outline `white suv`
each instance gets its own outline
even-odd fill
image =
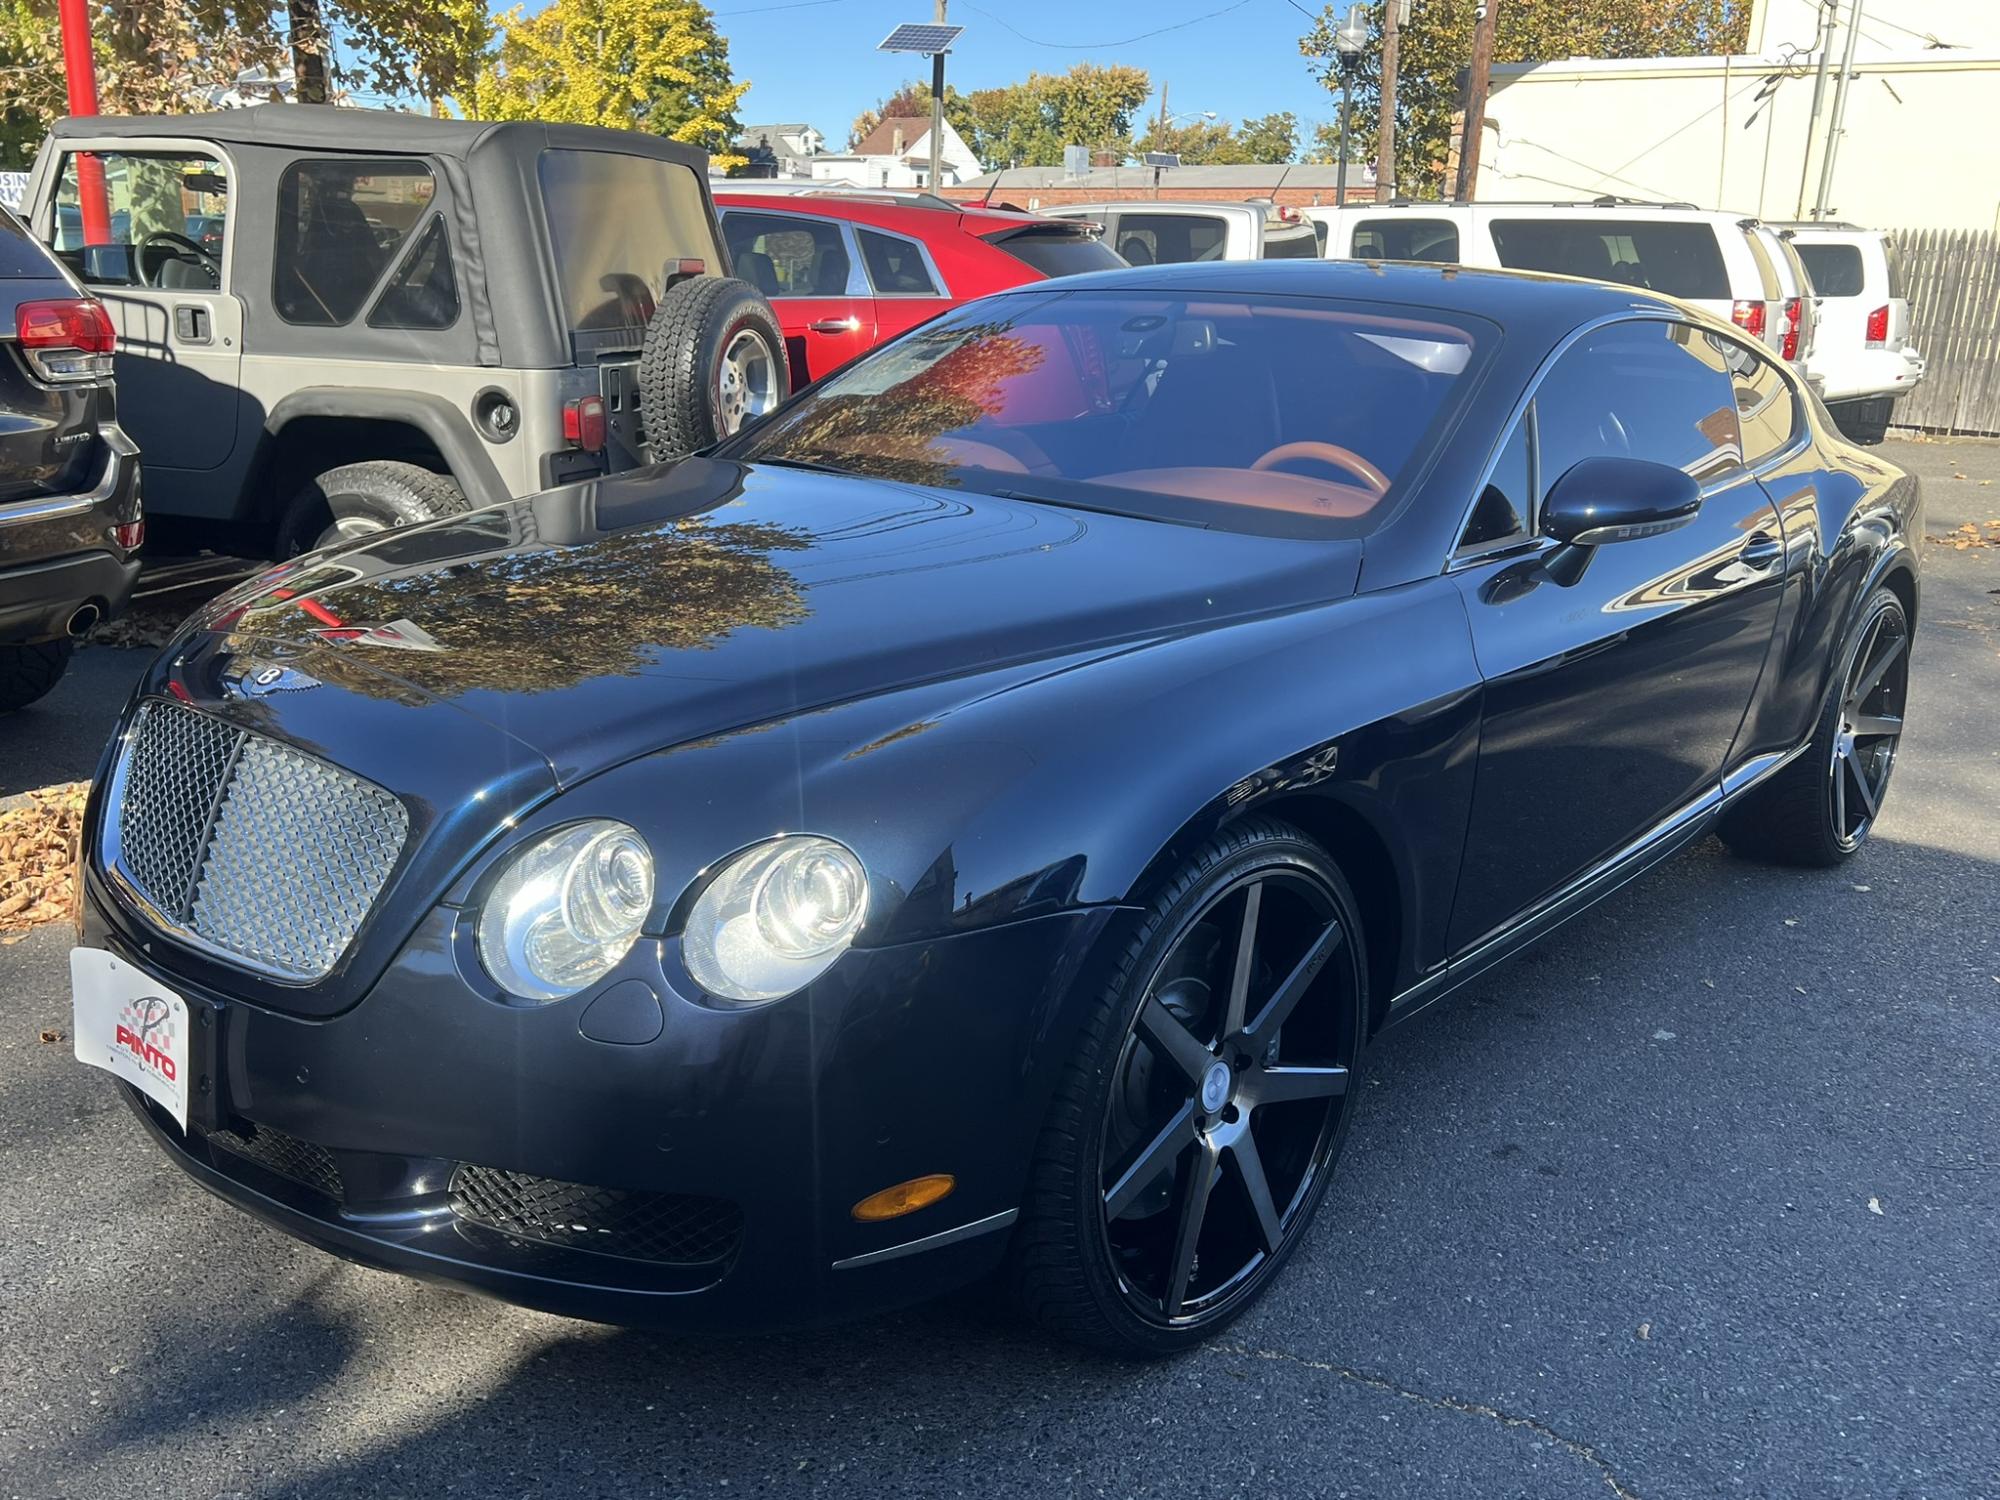
[[[1790,226],[1789,238],[1810,274],[1820,309],[1820,330],[1810,367],[1825,401],[1844,433],[1858,442],[1880,442],[1896,400],[1924,380],[1926,362],[1909,343],[1910,306],[1901,286],[1893,244],[1886,232],[1821,221]]]
[[[1397,203],[1302,210],[1325,234],[1325,254],[1331,258],[1423,260],[1547,272],[1633,285],[1680,298],[1734,322],[1794,367],[1803,367],[1812,350],[1813,316],[1804,276],[1777,234],[1752,218],[1677,204],[1655,204],[1608,198],[1585,203]]]
[[[1275,209],[1263,203],[1136,200],[1120,202],[1051,206],[1040,211],[1048,217],[1085,219],[1103,228],[1103,241],[1133,266],[1206,261],[1240,261],[1270,258],[1318,258],[1319,244],[1312,225],[1298,219],[1292,209]]]

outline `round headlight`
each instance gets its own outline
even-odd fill
[[[837,841],[797,834],[749,849],[721,869],[693,904],[683,936],[683,956],[691,976],[709,994],[737,1001],[771,1000],[792,994],[819,976],[848,948],[867,916],[867,875],[857,856]]]
[[[559,999],[588,986],[618,962],[632,946],[653,903],[654,875],[651,853],[637,832],[622,823],[603,819],[569,825],[516,852],[487,897],[478,920],[478,948],[483,966],[500,987],[519,997],[545,1001]]]

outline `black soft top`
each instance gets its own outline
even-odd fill
[[[466,158],[477,150],[533,157],[546,148],[607,151],[669,160],[706,174],[708,157],[701,149],[647,133],[578,125],[450,120],[406,113],[330,106],[273,103],[220,111],[181,115],[66,117],[54,123],[55,139],[174,136],[227,143],[378,155],[389,152]]]

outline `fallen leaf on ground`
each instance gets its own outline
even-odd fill
[[[64,1033],[57,1028],[42,1028],[39,1033],[39,1041],[44,1044],[55,1044],[64,1040]]]
[[[0,932],[19,933],[43,924],[67,919],[73,913],[75,859],[87,784],[75,781],[33,791],[0,813]]]
[[[1649,1340],[1651,1327],[1649,1322],[1638,1324],[1637,1335],[1641,1340]]]
[[[1879,1198],[1871,1197],[1868,1201],[1868,1210],[1873,1214],[1880,1216],[1884,1216],[1884,1211],[1880,1203]]]

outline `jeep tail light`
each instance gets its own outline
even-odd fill
[[[116,333],[104,306],[93,298],[25,301],[16,308],[15,331],[19,345],[34,372],[44,380],[61,384],[100,380],[111,375]]]
[[[563,436],[567,442],[587,452],[601,453],[606,446],[607,434],[606,404],[602,396],[592,395],[571,400],[563,406]]]
[[[1865,327],[1865,346],[1871,348],[1881,348],[1887,345],[1890,313],[1890,308],[1885,305],[1877,308],[1868,314]]]
[[[145,523],[143,518],[129,522],[120,523],[111,528],[112,537],[120,548],[129,552],[136,550],[143,544],[145,533]]]
[[[1732,321],[1754,337],[1762,338],[1766,324],[1766,304],[1757,300],[1740,300],[1733,303],[1731,315]]]
[[[1786,299],[1783,309],[1784,325],[1781,343],[1781,357],[1788,362],[1798,358],[1803,316],[1803,299],[1799,297]]]

